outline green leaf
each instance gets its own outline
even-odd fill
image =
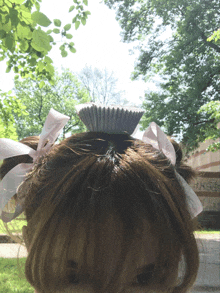
[[[54,42],[54,40],[52,36],[50,34],[49,36],[50,42]]]
[[[7,32],[10,32],[12,28],[11,25],[11,19],[9,22],[3,25],[2,25],[1,29],[2,29]]]
[[[73,11],[75,8],[75,6],[73,5],[69,8],[69,12]]]
[[[75,24],[75,29],[78,29],[80,25],[80,21],[76,21]]]
[[[29,63],[31,66],[35,66],[36,64],[37,63],[35,58],[31,58],[29,61]]]
[[[48,72],[52,75],[53,75],[55,70],[54,69],[53,65],[49,64],[47,64],[45,68],[47,71]]]
[[[53,28],[53,32],[56,34],[59,34],[60,32],[60,30],[56,28],[54,30]]]
[[[45,55],[44,61],[50,64],[51,63],[53,63],[53,61],[50,57],[46,56]]]
[[[35,4],[35,6],[38,12],[40,9],[40,5],[37,1]]]
[[[69,49],[72,53],[76,53],[76,49],[71,47]]]
[[[61,53],[62,57],[66,57],[68,54],[68,52],[64,50],[62,50]]]
[[[61,21],[58,19],[54,19],[54,25],[58,27],[62,26],[61,25]]]
[[[8,23],[10,19],[10,16],[8,15],[6,15],[5,19],[5,23]]]
[[[88,5],[88,0],[83,0],[83,2],[87,7]]]
[[[9,51],[10,50],[12,53],[14,50],[14,39],[12,35],[10,34],[8,34],[5,39],[5,44]]]
[[[6,14],[10,11],[9,10],[8,6],[4,5],[3,6],[4,2],[3,1],[3,3],[1,6],[1,12],[5,14]]]
[[[11,67],[9,65],[6,69],[6,73],[9,73],[11,71]]]
[[[54,31],[50,29],[51,30],[47,30],[47,32],[45,33],[50,34]]]
[[[40,52],[46,52],[50,51],[52,47],[50,45],[50,39],[48,35],[43,31],[39,28],[39,29],[34,31],[33,34],[33,39],[31,43],[31,46],[36,50]]]
[[[70,46],[74,46],[74,42],[70,42],[69,45]]]
[[[22,4],[25,0],[13,0],[13,3],[18,4]]]
[[[64,30],[66,31],[70,30],[71,26],[71,24],[68,24],[64,26]]]
[[[42,89],[45,84],[44,80],[43,82],[42,80],[39,85],[40,90],[41,89],[41,87]]]
[[[25,52],[29,47],[29,45],[27,41],[25,40],[21,40],[20,43],[20,47],[21,51]]]
[[[17,26],[19,22],[18,15],[18,11],[16,9],[10,8],[9,10],[11,21],[12,26]]]
[[[22,21],[28,25],[33,24],[33,21],[30,9],[24,5],[23,4],[19,6],[19,9],[20,21]]]
[[[37,65],[38,71],[41,72],[44,70],[44,63],[41,61],[39,61]]]
[[[84,26],[86,23],[86,19],[84,18],[82,18],[81,21]]]
[[[17,34],[18,38],[23,39],[23,38],[32,39],[32,33],[29,27],[25,24],[25,26],[23,26],[19,23],[17,27]]]
[[[0,38],[3,39],[5,37],[6,33],[4,30],[0,30]]]
[[[19,70],[18,67],[14,67],[13,69],[15,73],[18,73]]]
[[[71,34],[66,34],[66,38],[68,39],[72,39],[73,37],[73,35]]]
[[[40,12],[36,11],[34,12],[33,12],[31,16],[34,21],[38,24],[42,26],[47,27],[52,23],[46,15]]]

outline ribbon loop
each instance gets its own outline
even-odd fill
[[[16,156],[23,155],[30,155],[33,159],[33,164],[23,163],[18,165],[8,172],[0,183],[0,216],[4,222],[9,222],[21,214],[23,210],[21,205],[17,204],[15,212],[13,214],[4,212],[3,210],[6,205],[16,193],[20,184],[22,183],[27,173],[31,171],[35,163],[50,150],[53,144],[70,118],[67,116],[60,113],[53,109],[51,109],[46,119],[39,141],[38,146],[36,151],[30,147],[22,143],[13,141],[13,140],[4,138],[0,140],[0,160]]]
[[[16,156],[25,155],[29,153],[33,149],[28,146],[23,144],[19,142],[14,141],[10,139],[4,138],[0,138],[0,161],[5,159],[8,158]]]

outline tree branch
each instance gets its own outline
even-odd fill
[[[219,53],[220,53],[220,47],[219,47],[211,41],[210,42],[208,41],[207,40],[208,37],[203,33],[205,32],[202,32],[199,28],[200,34],[202,38],[208,46],[212,48]]]
[[[191,124],[194,126],[204,123],[212,123],[216,120],[215,119],[212,119],[208,120],[200,121],[196,123]]]
[[[76,126],[78,126],[78,123],[74,123],[76,124],[71,124],[67,129],[66,127],[65,132],[67,132],[71,129]]]
[[[43,105],[43,98],[41,94],[40,99],[40,106],[38,116],[42,126],[43,128],[43,123],[41,117],[41,112]],[[41,93],[41,90],[39,86],[39,84],[37,84],[38,87]]]

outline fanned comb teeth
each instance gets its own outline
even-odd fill
[[[98,104],[92,103],[87,103],[85,104],[81,104],[76,106],[77,113],[82,121],[85,125],[89,131],[99,132],[114,133],[122,133],[126,132],[131,135],[134,131],[138,124],[144,112],[143,110],[135,107],[123,107],[118,105],[108,106],[103,106]]]

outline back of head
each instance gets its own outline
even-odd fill
[[[164,154],[150,145],[134,138],[128,134],[113,134],[92,131],[73,135],[53,147],[48,154],[40,159],[18,190],[18,200],[24,201],[24,210],[27,221],[27,243],[29,252],[26,263],[26,278],[39,292],[55,292],[64,288],[85,288],[89,285],[96,292],[133,292],[137,289],[152,290],[156,292],[185,292],[194,283],[198,269],[198,250],[193,233],[194,229],[193,222],[188,209],[185,192],[176,177],[175,170],[183,176],[187,181],[194,176],[193,170],[182,163],[181,149],[178,149],[179,155],[175,168]],[[177,280],[179,262],[183,256],[186,266],[182,281],[178,285]],[[153,264],[149,275],[146,270],[138,271],[143,259],[148,264]]]

